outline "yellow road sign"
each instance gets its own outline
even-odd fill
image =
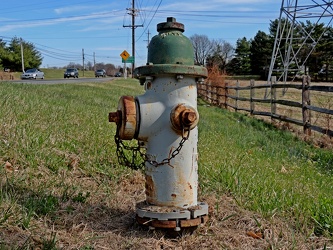
[[[125,49],[120,55],[122,58],[123,59],[126,61],[129,57],[130,55]]]

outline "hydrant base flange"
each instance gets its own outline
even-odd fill
[[[137,222],[142,225],[147,226],[150,228],[171,229],[178,231],[184,228],[196,227],[207,222],[208,218],[208,204],[201,202],[196,206],[192,207],[188,209],[183,209],[168,207],[163,207],[152,205],[147,205],[145,201],[137,204],[136,215]]]

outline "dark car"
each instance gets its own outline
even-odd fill
[[[115,75],[115,77],[121,77],[122,75],[122,73],[121,72],[117,72]]]
[[[69,77],[77,78],[79,77],[79,73],[77,69],[75,68],[67,68],[65,72],[64,73],[64,78],[71,78]]]
[[[106,77],[106,71],[103,69],[99,69],[101,70],[96,70],[95,73],[95,77]]]
[[[33,68],[34,69],[29,69],[25,71],[25,72],[21,74],[21,79],[36,79],[41,78],[39,79],[44,79],[44,72],[40,71],[39,69]]]

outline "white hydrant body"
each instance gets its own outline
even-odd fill
[[[197,92],[195,79],[190,77],[185,77],[177,83],[174,77],[164,76],[158,78],[150,85],[150,89],[146,88],[145,94],[137,97],[138,102],[140,106],[140,128],[137,140],[148,141],[146,153],[148,160],[146,163],[146,190],[147,202],[160,206],[172,206],[186,208],[197,205],[197,189],[198,185],[197,162],[198,157],[197,152],[197,146],[198,136],[197,127],[192,129],[188,138],[184,143],[178,155],[167,164],[155,165],[170,157],[172,153],[179,147],[181,141],[186,135],[179,134],[174,129],[170,117],[172,113],[179,104],[185,107],[197,107]],[[163,93],[163,95],[156,95],[156,93]],[[179,88],[178,84],[182,85]],[[189,133],[185,130],[184,133]],[[156,162],[155,164],[150,162]]]

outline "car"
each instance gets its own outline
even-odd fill
[[[79,77],[79,73],[77,69],[75,68],[67,68],[65,72],[64,73],[64,78],[71,78],[69,77],[77,78]]]
[[[115,75],[115,77],[121,77],[122,75],[122,73],[121,72],[117,72]]]
[[[99,69],[101,70],[96,70],[95,73],[95,77],[101,77],[99,76],[103,77],[106,77],[106,71],[103,69]]]
[[[29,69],[25,71],[25,72],[21,74],[21,79],[44,79],[44,72],[43,72],[36,68],[31,68],[33,69]]]

